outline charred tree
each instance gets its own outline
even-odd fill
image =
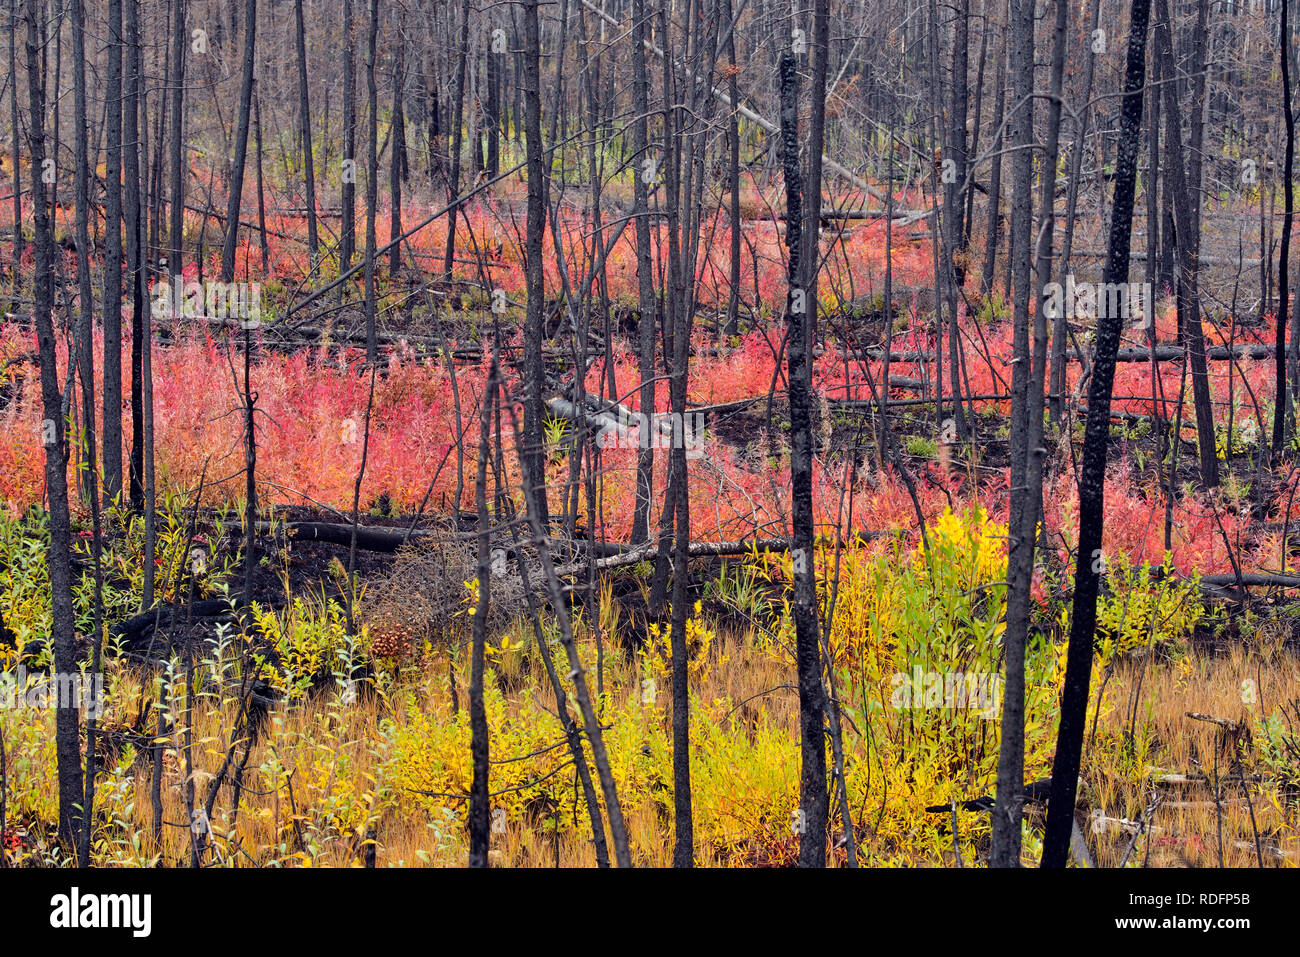
[[[43,422],[41,431],[50,537],[47,555],[52,607],[51,636],[55,671],[65,676],[77,671],[75,648],[75,615],[72,593],[71,527],[67,481],[67,442],[53,321],[55,244],[42,171],[46,168],[45,93],[41,55],[46,43],[44,5],[38,0],[26,0],[26,59],[29,107],[28,128],[28,151],[32,173],[35,259],[33,319],[38,341]],[[81,821],[79,808],[83,799],[78,702],[60,701],[56,713],[56,751],[59,804],[58,833],[60,843],[71,851],[75,846]]]
[[[524,358],[523,447],[522,451],[523,479],[536,493],[536,518],[545,531],[549,526],[543,435],[545,368],[543,354],[545,295],[543,259],[546,200],[546,169],[541,138],[541,49],[539,15],[540,0],[527,0],[523,3],[525,132],[527,163],[527,203],[525,261],[527,298],[524,332]]]
[[[304,181],[310,267],[311,274],[319,267],[319,250],[313,146],[307,76],[307,59],[302,0],[294,0],[296,53],[297,57],[300,131],[304,165]],[[244,110],[241,103],[241,118]]]
[[[1008,66],[1013,85],[1007,136],[1012,147],[1012,208],[1008,243],[1013,297],[1013,366],[1011,391],[1008,580],[1006,617],[1004,694],[997,780],[997,805],[993,816],[990,867],[1016,867],[1020,864],[1024,746],[1024,669],[1035,542],[1036,514],[1035,476],[1041,477],[1042,370],[1033,365],[1040,352],[1038,340],[1030,349],[1030,271],[1032,254],[1032,192],[1034,0],[1011,0],[1008,30]],[[1037,341],[1046,320],[1039,309],[1034,330]]]
[[[341,276],[351,268],[351,261],[355,251],[356,131],[356,92],[353,0],[343,0],[342,16],[344,40],[343,57],[342,98],[344,145],[343,165],[341,175],[341,212],[339,266]]]
[[[123,0],[109,0],[106,86],[105,133],[107,144],[105,171],[105,232],[103,290],[103,352],[102,443],[103,497],[106,507],[122,492],[122,255],[122,176],[123,142],[122,112]]]
[[[131,331],[131,444],[129,471],[131,508],[138,513],[143,509],[144,495],[143,473],[144,461],[143,356],[146,317],[146,308],[143,237],[143,200],[140,177],[140,116],[141,56],[138,12],[139,0],[124,0],[124,19],[126,44],[124,94],[124,208],[126,233],[127,283],[132,306]]]
[[[799,93],[797,58],[787,51],[780,60],[781,100],[781,138],[787,214],[788,288],[786,308],[788,393],[791,419],[792,551],[794,582],[793,614],[796,633],[796,657],[800,706],[801,775],[800,802],[795,826],[801,836],[799,862],[804,867],[824,867],[828,804],[824,732],[824,690],[822,685],[816,592],[812,499],[811,365],[809,361],[810,323],[806,314],[817,302],[807,284],[816,265],[806,270],[803,264],[802,172],[799,163],[798,101]],[[815,211],[818,205],[814,200],[809,211]]]
[[[1165,147],[1164,168],[1171,194],[1174,219],[1174,241],[1178,257],[1178,267],[1176,280],[1179,327],[1188,351],[1193,393],[1202,484],[1209,489],[1218,485],[1218,460],[1204,338],[1202,330],[1199,285],[1199,185],[1186,177],[1181,132],[1181,112],[1176,83],[1166,83],[1163,87],[1163,109],[1165,120]],[[1167,79],[1177,76],[1172,47],[1172,28],[1166,0],[1157,0],[1156,52],[1160,59],[1162,72]]]
[[[448,202],[454,205],[449,210],[444,265],[444,279],[449,283],[452,277],[455,248],[457,209],[455,203],[459,195],[466,83],[468,68],[469,42],[469,27],[471,12],[471,0],[464,0],[461,10],[460,48],[457,66],[454,98],[451,105],[452,127],[450,150],[450,171],[447,186]],[[536,10],[532,20],[536,23]],[[528,180],[531,184],[531,167]],[[527,11],[525,17],[526,24],[528,19]],[[540,118],[537,125],[540,131]]]
[[[646,28],[645,0],[633,0],[631,29],[634,115],[632,120],[633,148],[636,159],[633,183],[633,214],[635,225],[638,292],[638,320],[640,389],[639,406],[643,415],[653,415],[656,399],[655,362],[657,335],[657,302],[653,272],[647,181],[656,179],[657,165],[649,153],[649,78],[645,56]],[[650,509],[653,495],[654,448],[646,447],[638,449],[636,502],[631,538],[633,544],[644,542],[648,537]]]
[[[227,208],[226,229],[222,258],[221,279],[222,283],[230,283],[234,278],[237,243],[242,203],[243,183],[246,164],[249,129],[251,121],[257,22],[256,0],[245,0],[244,46],[241,73],[240,99]],[[301,17],[301,0],[296,0],[297,11]]]
[[[187,166],[186,159],[187,152],[183,137],[183,110],[185,71],[185,51],[187,46],[186,17],[186,0],[173,0],[169,87],[170,97],[170,143],[169,147],[170,173],[170,213],[168,233],[168,268],[174,274],[179,275],[182,271],[184,209]]]
[[[376,221],[379,171],[378,156],[376,59],[379,16],[379,0],[369,0],[369,17],[366,64],[368,92],[367,144],[368,150],[366,195],[367,210],[364,263],[366,344],[366,362],[372,366],[378,362],[377,309],[375,284],[376,258]]]
[[[396,275],[401,268],[402,204],[402,183],[404,179],[403,163],[405,156],[405,113],[403,96],[406,56],[405,17],[403,13],[399,19],[397,46],[395,57],[391,137],[390,191],[391,207],[389,245],[389,275]]]
[[[1079,532],[1066,667],[1042,861],[1043,868],[1065,867],[1074,820],[1074,812],[1090,688],[1098,592],[1104,564],[1101,548],[1104,519],[1104,485],[1110,430],[1110,412],[1117,353],[1122,332],[1122,311],[1107,296],[1099,303],[1092,374],[1088,392],[1088,409],[1079,479]],[[1143,109],[1150,0],[1132,0],[1129,37],[1107,258],[1103,279],[1107,284],[1128,282],[1134,200]]]
[[[1275,462],[1280,461],[1285,445],[1288,421],[1293,417],[1287,413],[1291,404],[1288,388],[1287,335],[1289,301],[1289,265],[1291,234],[1294,220],[1293,203],[1293,182],[1295,131],[1294,109],[1291,97],[1291,82],[1290,73],[1291,57],[1289,13],[1290,0],[1282,0],[1279,33],[1280,61],[1286,138],[1283,174],[1284,216],[1280,241],[1280,253],[1278,267],[1278,311],[1276,319],[1275,352],[1275,401],[1272,431],[1272,455]],[[1298,348],[1293,336],[1292,351]]]

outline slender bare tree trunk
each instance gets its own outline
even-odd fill
[[[1164,87],[1165,141],[1165,168],[1168,184],[1171,189],[1179,267],[1177,280],[1179,325],[1188,349],[1197,426],[1201,479],[1204,487],[1213,488],[1218,484],[1218,461],[1199,297],[1199,244],[1197,240],[1199,217],[1193,206],[1200,206],[1195,182],[1187,182],[1181,134],[1181,111],[1175,83],[1166,83]],[[1167,10],[1167,0],[1157,0],[1156,46],[1163,74],[1168,78],[1177,77],[1172,48],[1172,29]]]
[[[985,250],[981,282],[981,295],[985,298],[992,296],[997,252],[1000,230],[1000,210],[1003,146],[1005,139],[1002,125],[1005,112],[1008,37],[1005,28],[1002,32],[1001,51],[998,58],[999,66],[995,81],[996,87],[995,102],[990,122],[997,132],[993,144],[993,157],[990,165]]]
[[[525,133],[527,158],[527,204],[525,266],[527,293],[524,340],[523,463],[523,480],[535,490],[537,497],[537,518],[544,530],[549,528],[543,436],[545,369],[542,351],[545,301],[543,250],[545,222],[546,170],[541,139],[540,48],[539,0],[524,0],[523,11],[525,49],[524,64]]]
[[[468,69],[469,40],[471,8],[470,0],[464,0],[461,11],[460,50],[457,67],[455,93],[452,105],[452,122],[450,172],[447,186],[449,203],[453,203],[459,196],[466,80]],[[448,212],[448,227],[444,263],[444,279],[450,283],[453,269],[458,208],[452,207]],[[529,71],[525,66],[525,83]],[[529,183],[533,179],[530,166]],[[525,24],[529,17],[525,12]],[[540,118],[537,126],[540,132]]]
[[[50,539],[47,555],[52,603],[51,634],[56,672],[64,677],[76,672],[75,643],[75,616],[71,587],[71,530],[66,473],[68,456],[53,321],[55,247],[45,188],[38,171],[46,169],[45,94],[41,55],[45,45],[45,13],[41,0],[26,0],[26,60],[29,98],[28,149],[33,175],[33,207],[35,232],[34,319],[38,343],[43,415],[42,436],[45,458],[45,483]],[[56,750],[59,809],[58,836],[63,847],[74,851],[81,822],[79,807],[83,799],[78,703],[60,701],[56,713]]]
[[[727,34],[726,52],[728,57],[728,96],[731,106],[728,129],[728,173],[730,236],[729,267],[730,287],[724,335],[737,336],[741,277],[741,239],[739,157],[740,153],[738,76],[740,67],[737,62],[732,0],[722,0],[724,24]]]
[[[963,242],[964,230],[964,194],[967,176],[967,144],[969,13],[969,0],[958,0],[954,13],[955,21],[952,61],[952,75],[946,162],[942,166],[947,174],[944,195],[944,272],[943,279],[948,317],[949,359],[953,416],[957,437],[965,439],[969,432],[962,404],[961,361],[961,346],[958,319],[958,303],[965,276]]]
[[[11,114],[13,189],[12,201],[13,207],[13,252],[14,264],[13,287],[16,293],[21,287],[21,271],[19,267],[24,250],[20,156],[19,138],[20,134],[18,96],[16,39],[19,19],[19,0],[10,0],[10,17],[9,56],[11,81],[9,85]]]
[[[90,680],[94,680],[99,664],[99,649],[102,638],[103,578],[101,557],[102,541],[98,471],[93,333],[94,298],[90,269],[90,184],[91,162],[89,155],[85,36],[85,12],[82,0],[72,0],[71,15],[74,54],[75,190],[78,286],[80,313],[76,336],[76,357],[81,386],[84,469],[82,487],[91,512],[94,585],[91,641],[94,650]],[[81,867],[89,866],[95,775],[95,721],[92,713],[87,716],[86,760],[81,806],[78,812],[81,824],[77,837],[76,856]],[[78,702],[59,702],[60,707],[78,707]],[[120,380],[117,410],[120,424]],[[120,321],[120,301],[115,304]],[[120,357],[120,333],[116,348]]]
[[[105,170],[106,186],[103,294],[103,456],[103,496],[106,507],[122,492],[122,379],[121,358],[122,336],[122,137],[122,66],[123,0],[110,0],[108,7],[108,26],[105,128],[107,147]]]
[[[341,191],[342,214],[340,230],[340,275],[349,271],[355,250],[355,240],[356,98],[353,0],[343,0],[342,14],[344,37],[343,64],[343,107],[344,149]]]
[[[1286,137],[1283,174],[1284,212],[1278,269],[1278,309],[1275,331],[1275,402],[1272,432],[1272,455],[1275,462],[1280,461],[1285,445],[1288,423],[1292,417],[1289,413],[1291,402],[1287,387],[1287,334],[1289,302],[1289,264],[1291,235],[1294,218],[1293,207],[1293,180],[1295,133],[1294,109],[1291,97],[1290,63],[1291,59],[1289,12],[1290,0],[1282,0],[1279,33],[1280,59]],[[1295,335],[1293,336],[1292,351],[1296,349]]]
[[[131,416],[130,499],[132,509],[138,513],[143,507],[143,371],[142,358],[146,308],[143,239],[143,201],[140,178],[140,115],[141,58],[138,13],[139,0],[124,0],[125,33],[126,37],[124,123],[125,214],[127,265],[127,283],[132,304],[131,337]]]
[[[786,240],[788,249],[787,370],[791,428],[791,471],[792,493],[791,538],[794,581],[793,615],[796,632],[796,657],[800,705],[801,776],[800,803],[794,827],[800,835],[800,867],[824,867],[828,808],[824,731],[824,690],[822,682],[817,612],[812,500],[811,366],[809,360],[810,323],[806,313],[816,309],[815,289],[808,286],[816,271],[816,262],[804,266],[802,188],[797,117],[799,94],[797,59],[792,52],[784,52],[780,61],[782,149],[786,195]],[[814,198],[810,204],[808,221],[814,224],[819,205]],[[820,20],[814,27],[814,48],[817,44]],[[809,195],[816,196],[810,182]]]
[[[391,210],[389,264],[390,275],[395,275],[401,270],[401,244],[399,240],[402,234],[402,183],[404,176],[402,167],[405,156],[405,118],[403,100],[403,89],[405,82],[406,42],[405,35],[405,13],[399,16],[397,47],[395,57],[391,144],[390,185]]]
[[[183,222],[187,165],[187,151],[183,136],[183,110],[185,71],[185,52],[187,44],[186,19],[186,0],[173,0],[170,90],[170,193],[169,250],[168,267],[173,274],[179,275],[182,271]]]
[[[1116,357],[1122,332],[1122,312],[1109,297],[1100,297],[1092,375],[1089,385],[1087,418],[1079,479],[1079,532],[1066,667],[1042,861],[1043,868],[1065,867],[1073,823],[1090,688],[1097,599],[1104,562],[1101,550],[1104,515],[1104,484],[1110,429],[1110,412]],[[1132,0],[1130,28],[1107,258],[1104,277],[1107,284],[1128,282],[1133,209],[1142,118],[1150,0]]]
[[[657,336],[657,303],[652,259],[647,180],[654,181],[658,172],[657,165],[648,152],[649,79],[645,57],[646,23],[645,0],[633,0],[632,12],[633,128],[633,146],[635,154],[633,189],[639,304],[638,327],[639,342],[640,412],[645,417],[654,416],[656,400],[655,359]],[[641,442],[638,450],[636,503],[631,538],[633,544],[641,543],[648,538],[650,509],[653,495],[654,449]],[[650,419],[643,417],[642,428],[651,430]]]
[[[489,178],[495,178],[500,173],[500,128],[501,124],[500,109],[502,78],[502,58],[504,54],[490,47],[486,55],[487,63],[487,95],[486,106],[487,158],[486,171]]]
[[[243,54],[239,109],[229,191],[221,273],[222,283],[230,283],[234,277],[237,242],[242,204],[243,187],[252,104],[257,21],[256,0],[245,0],[244,49]],[[299,16],[301,15],[301,0],[296,0]]]
[[[497,365],[494,357],[481,405],[480,434],[475,491],[477,518],[477,585],[472,632],[469,702],[473,775],[469,799],[469,867],[487,868],[490,838],[489,777],[489,731],[484,701],[484,666],[487,616],[489,611],[491,570],[490,524],[486,498],[487,470],[490,453],[489,440],[493,422],[493,410],[497,400]]]
[[[304,165],[304,179],[308,234],[309,259],[312,273],[319,267],[319,248],[313,146],[307,76],[307,61],[302,0],[294,0],[295,22],[295,34],[299,87],[299,116]]]
[[[367,208],[364,273],[365,293],[366,353],[367,363],[373,366],[378,360],[378,352],[375,277],[376,241],[376,216],[378,181],[377,102],[376,67],[379,9],[379,0],[369,0],[369,18],[366,66],[369,114],[367,121],[367,136],[368,152],[366,198]]]
[[[1008,65],[1014,88],[1007,139],[1016,150],[1012,157],[1012,211],[1009,238],[1013,293],[1013,353],[1009,531],[1004,693],[997,781],[997,803],[993,813],[990,865],[996,867],[1020,866],[1024,747],[1024,664],[1035,537],[1031,461],[1038,462],[1041,452],[1034,440],[1034,409],[1041,409],[1042,388],[1031,367],[1030,336],[1030,269],[1032,252],[1032,189],[1034,0],[1012,0],[1007,36],[1010,49]],[[1036,423],[1041,430],[1041,410]],[[1044,322],[1039,309],[1037,323]]]

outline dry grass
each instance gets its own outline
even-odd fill
[[[1300,862],[1295,797],[1262,758],[1259,718],[1300,697],[1300,666],[1293,655],[1258,646],[1221,656],[1126,662],[1108,682],[1097,730],[1087,750],[1079,807],[1093,852],[1103,866],[1215,866],[1256,866],[1256,833],[1267,867]],[[451,645],[419,654],[381,694],[347,702],[332,690],[276,710],[250,756],[236,829],[232,829],[230,792],[220,794],[212,823],[222,861],[243,866],[361,866],[368,829],[376,833],[378,866],[464,865],[467,855],[463,800],[416,795],[402,783],[396,751],[430,729],[452,726],[451,654],[461,708],[465,703],[463,646]],[[696,726],[724,726],[730,731],[724,754],[715,738],[695,741],[697,864],[732,866],[788,862],[795,848],[783,794],[798,792],[797,707],[792,665],[778,647],[757,648],[753,633],[719,632],[694,680]],[[596,641],[583,625],[580,636],[591,685],[604,687],[603,713],[634,859],[639,866],[671,864],[671,731],[667,686],[650,706],[642,699],[646,656],[629,657],[605,640],[598,673]],[[571,770],[557,775],[564,787],[546,795],[523,790],[521,806],[492,837],[494,866],[591,866],[596,858],[579,807]],[[184,867],[190,855],[179,732],[163,774],[164,842],[160,850],[151,839],[150,762],[142,756],[126,774],[132,807],[101,797],[123,821],[102,830],[99,863],[146,864],[160,851],[165,862]],[[493,761],[517,758],[508,741],[524,726],[548,743],[561,741],[551,697],[534,656],[499,666],[516,677],[500,683],[499,736],[494,730]],[[929,804],[923,792],[884,794],[853,794],[861,828],[864,862],[953,866],[948,818],[937,814],[910,846],[881,845],[873,826],[876,807]],[[195,699],[193,761],[200,804],[224,759],[238,707],[200,696]],[[1236,746],[1252,785],[1224,782],[1217,807],[1211,786],[1174,787],[1157,783],[1170,773],[1229,778],[1237,769]],[[960,834],[964,857],[987,850],[987,815],[963,812]],[[118,670],[114,701],[139,701],[139,678]],[[1186,716],[1189,711],[1213,715],[1249,729],[1244,736]],[[532,627],[517,618],[493,639],[529,640]],[[865,753],[861,729],[845,728],[850,763]],[[1110,820],[1145,821],[1152,832],[1136,839]],[[653,772],[632,776],[625,765],[645,753]],[[24,819],[11,784],[10,821]],[[115,711],[109,724],[129,725],[136,715]],[[745,782],[767,772],[768,792]],[[52,764],[45,780],[47,807],[54,791]],[[493,764],[494,790],[501,774],[516,765]],[[1102,816],[1097,829],[1087,828],[1089,812]],[[1242,692],[1246,680],[1255,681],[1253,700]],[[558,758],[520,764],[554,767]]]
[[[412,540],[398,551],[388,571],[367,584],[359,609],[359,619],[368,625],[376,645],[374,652],[377,657],[406,658],[427,640],[444,645],[459,635],[456,616],[467,609],[466,601],[470,593],[466,585],[477,577],[477,543],[472,535],[457,534],[447,522],[437,535]],[[491,593],[488,622],[490,630],[506,628],[523,600],[522,585],[517,575],[502,574],[503,548],[497,545],[497,565],[490,579]]]
[[[1089,804],[1096,814],[1149,823],[1152,837],[1138,840],[1128,859],[1152,866],[1258,866],[1258,853],[1267,864],[1300,864],[1300,837],[1296,833],[1296,780],[1281,780],[1262,758],[1258,732],[1261,717],[1300,700],[1300,662],[1277,648],[1233,648],[1225,657],[1190,657],[1176,664],[1128,663],[1106,692],[1110,711],[1101,722],[1085,771]],[[1122,860],[1132,839],[1117,822],[1095,822],[1095,839],[1103,866],[1115,866]],[[1168,779],[1175,774],[1204,779],[1202,783],[1174,784]],[[1189,717],[1188,713],[1218,717],[1236,728]],[[1300,725],[1292,724],[1290,734],[1297,744]],[[1241,786],[1243,773],[1251,786]]]

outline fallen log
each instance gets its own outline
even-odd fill
[[[1214,783],[1208,775],[1200,774],[1169,773],[1152,779],[1150,783],[1154,786],[1174,788],[1189,788],[1208,787]],[[1243,783],[1243,778],[1239,775],[1223,775],[1218,779],[1220,785],[1228,783]],[[1263,779],[1257,775],[1252,775],[1245,779],[1251,783],[1260,783]]]
[[[1230,348],[1225,346],[1212,346],[1205,348],[1207,360],[1225,360],[1229,358],[1271,359],[1275,353],[1275,347],[1263,344],[1238,344]],[[890,362],[935,362],[935,353],[931,351],[890,351]],[[1134,347],[1117,350],[1116,362],[1151,362],[1151,349]],[[1180,361],[1184,354],[1184,347],[1176,345],[1165,345],[1155,347],[1156,362]],[[884,349],[876,347],[867,347],[857,350],[865,357],[871,359],[884,359]],[[1066,360],[1080,361],[1079,349],[1066,349]],[[1086,353],[1083,358],[1091,360],[1091,353]]]
[[[1141,821],[1134,821],[1121,817],[1108,816],[1099,810],[1094,810],[1090,817],[1092,829],[1095,834],[1112,831],[1133,835],[1144,833],[1149,837],[1156,838],[1166,837],[1179,842],[1185,839],[1175,830]],[[1300,855],[1298,851],[1281,848],[1273,844],[1263,843],[1259,845],[1246,841],[1233,841],[1232,845],[1236,850],[1249,851],[1260,851],[1276,860],[1293,861]]]
[[[790,547],[789,538],[774,538],[711,542],[692,542],[689,547],[689,557],[738,557],[747,555],[753,552],[780,553],[788,552]],[[593,565],[598,571],[624,566],[653,558],[658,553],[659,543],[656,539],[626,549],[620,553],[597,559]],[[864,543],[887,533],[873,530],[862,530],[853,535],[853,540]],[[573,574],[588,567],[586,563],[578,562],[555,569],[558,574]],[[818,541],[830,541],[828,537],[822,536]]]
[[[756,540],[720,542],[696,542],[689,544],[690,557],[722,557],[747,555],[753,550],[778,553],[789,551],[789,539],[760,539]],[[659,546],[658,539],[653,539],[618,554],[597,559],[594,563],[596,570],[604,570],[633,564],[653,558],[657,554]],[[587,563],[579,562],[555,569],[557,574],[572,574],[587,568]]]
[[[314,541],[343,546],[350,546],[352,541],[353,525],[345,523],[304,522],[279,523],[257,522],[255,529],[257,536],[285,539],[300,542]],[[356,544],[359,549],[374,552],[389,553],[397,551],[408,537],[408,530],[404,528],[386,528],[358,525],[356,529]],[[416,529],[410,532],[409,538],[418,538],[446,534],[440,531]],[[226,528],[242,529],[242,524],[238,522],[226,522]]]
[[[1202,266],[1238,266],[1244,269],[1258,267],[1260,262],[1259,258],[1246,258],[1238,259],[1233,257],[1206,255],[1198,256],[1198,264]],[[1106,250],[1096,249],[1082,249],[1071,252],[1074,257],[1080,259],[1106,259],[1108,254]],[[1130,254],[1130,262],[1137,263],[1146,262],[1147,258],[1145,250],[1134,248]]]
[[[110,642],[132,645],[140,643],[146,635],[155,629],[172,629],[185,620],[216,617],[229,613],[240,600],[236,595],[229,598],[213,599],[203,599],[188,603],[171,603],[160,605],[121,621],[109,628]]]
[[[1300,588],[1300,576],[1265,573],[1226,573],[1201,576],[1200,581],[1202,589],[1217,592],[1232,590],[1237,586],[1293,588]]]

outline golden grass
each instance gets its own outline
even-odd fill
[[[1126,659],[1107,684],[1100,720],[1086,751],[1079,814],[1100,865],[1161,866],[1256,866],[1256,833],[1267,867],[1300,862],[1294,803],[1261,758],[1260,718],[1300,698],[1300,666],[1294,656],[1265,648],[1237,648],[1220,657],[1193,656],[1175,661]],[[465,801],[414,794],[400,754],[429,752],[435,770],[461,739],[418,736],[454,725],[446,649],[413,661],[379,695],[348,702],[332,690],[277,709],[249,758],[237,826],[232,828],[230,790],[220,793],[211,824],[221,862],[238,866],[362,866],[367,831],[375,832],[377,866],[463,866],[467,860]],[[693,763],[698,865],[786,864],[797,847],[788,823],[798,783],[797,706],[792,665],[777,645],[759,648],[753,632],[719,632],[692,686],[696,703]],[[634,860],[639,866],[668,866],[673,843],[669,690],[661,681],[652,704],[643,699],[647,663],[605,643],[602,712]],[[921,782],[915,790],[899,789],[878,769],[864,777],[865,729],[851,724],[844,729],[852,798],[865,864],[954,865],[949,815],[916,815],[916,808],[935,801]],[[179,730],[163,765],[163,847],[152,841],[151,763],[144,757],[103,779],[98,805],[114,819],[97,833],[96,864],[108,865],[187,864],[191,850]],[[492,842],[492,864],[511,867],[592,866],[596,858],[571,769],[552,777],[553,791],[524,788]],[[53,713],[0,711],[10,762],[10,823],[37,835],[54,808],[54,762],[41,766],[41,751],[52,741]],[[534,657],[528,672],[510,682],[495,707],[493,761],[517,757],[510,742],[562,740],[552,698]],[[196,696],[192,759],[200,805],[223,761],[238,711],[234,699]],[[1156,783],[1166,774],[1205,774],[1227,779],[1236,769],[1231,736],[1220,725],[1188,718],[1189,710],[1244,724],[1250,735],[1237,737],[1246,774],[1262,776],[1246,792],[1236,782],[1223,783],[1217,807],[1209,785],[1173,787]],[[959,813],[959,845],[967,866],[987,852],[987,814]],[[492,766],[494,791],[507,772],[528,780],[568,758],[562,745],[548,756]],[[139,678],[114,666],[113,702],[139,702]],[[583,629],[581,644],[590,684],[597,687],[595,641]],[[456,654],[457,695],[462,712],[467,702],[463,649]],[[136,714],[118,704],[109,712],[108,727],[130,726]],[[1145,819],[1153,832],[1134,841],[1119,822]],[[905,811],[912,823],[902,836],[879,823]],[[25,757],[37,760],[23,775],[13,770]],[[516,621],[513,636],[529,636],[532,629]],[[460,758],[468,765],[468,735]],[[174,716],[183,725],[183,700]],[[1163,803],[1146,813],[1157,794]]]

